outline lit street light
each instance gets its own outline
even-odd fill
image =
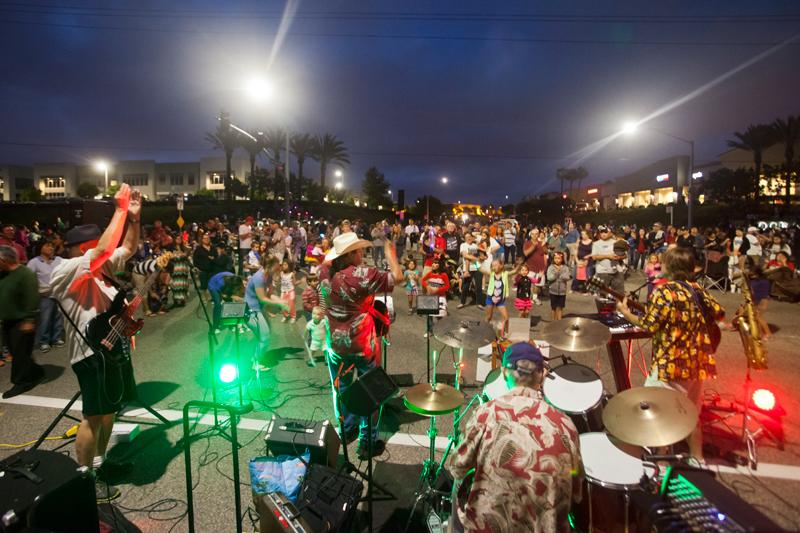
[[[687,174],[688,188],[687,201],[687,227],[691,228],[693,220],[692,212],[693,210],[693,189],[694,173],[693,169],[694,163],[694,141],[683,138],[652,127],[647,126],[647,129],[681,142],[688,144],[690,149],[689,167]],[[622,133],[627,134],[634,133],[638,127],[638,123],[634,122],[626,122],[623,126]]]
[[[104,173],[104,182],[105,184],[104,193],[107,193],[109,184],[108,183],[108,178],[109,164],[105,161],[96,161],[95,166],[96,170]]]
[[[343,183],[340,181],[335,184],[335,189],[340,190],[343,188]]]
[[[441,178],[441,183],[443,184],[447,184],[449,180],[448,177],[445,176]]]
[[[334,172],[335,177],[340,178],[342,178],[343,174],[342,170],[340,169],[336,169]]]

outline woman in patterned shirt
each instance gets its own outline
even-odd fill
[[[653,355],[651,373],[644,386],[663,386],[684,392],[700,409],[703,395],[702,381],[716,377],[716,363],[707,327],[709,320],[720,321],[724,316],[724,310],[714,298],[694,281],[695,258],[692,249],[672,247],[664,254],[662,266],[667,282],[657,286],[649,297],[645,315],[641,317],[632,314],[624,300],[618,304],[618,309],[628,320],[653,334]],[[690,454],[698,460],[702,459],[702,431],[699,425],[688,438]],[[710,316],[705,316],[697,302],[702,302],[702,306],[707,309]]]

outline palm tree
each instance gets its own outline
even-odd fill
[[[784,143],[784,165],[785,187],[785,203],[788,210],[791,203],[790,185],[795,170],[794,165],[794,147],[800,137],[800,117],[794,116],[789,116],[785,120],[780,118],[775,120],[772,126],[774,131],[776,141]],[[795,182],[797,181],[795,176]]]
[[[249,133],[253,137],[242,135],[240,140],[242,148],[243,148],[248,152],[250,165],[250,174],[248,182],[250,199],[252,199],[254,192],[255,183],[256,159],[265,147],[264,133],[256,131],[250,131]]]
[[[226,171],[223,179],[225,200],[229,200],[233,197],[230,185],[231,177],[231,162],[235,149],[239,146],[240,140],[240,136],[236,131],[232,129],[229,114],[223,110],[219,114],[217,127],[215,131],[206,133],[205,137],[215,148],[224,150],[226,161]]]
[[[347,150],[342,141],[338,140],[335,135],[329,134],[322,136],[317,136],[314,142],[313,149],[310,154],[312,158],[319,162],[320,166],[320,182],[321,186],[325,187],[326,171],[329,163],[334,162],[349,164],[350,162]]]
[[[273,185],[273,190],[275,201],[280,194],[284,193],[285,183],[282,176],[279,175],[279,167],[281,164],[281,153],[286,147],[286,132],[280,128],[273,128],[266,132],[264,144],[270,155],[273,165],[274,176]]]
[[[752,152],[754,165],[753,168],[754,173],[755,189],[754,200],[758,204],[760,192],[760,180],[762,168],[763,154],[764,150],[775,143],[774,131],[771,126],[759,124],[760,125],[750,125],[743,133],[737,132],[733,133],[737,140],[728,140],[727,144],[731,147],[747,151]]]
[[[306,133],[301,134],[296,134],[292,136],[290,146],[291,150],[296,156],[298,165],[297,180],[297,199],[302,201],[303,175],[303,167],[305,159],[312,151],[314,146],[314,138],[310,135]]]

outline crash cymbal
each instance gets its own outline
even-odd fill
[[[456,317],[447,317],[438,322],[434,327],[434,337],[441,342],[451,347],[458,348],[476,349],[491,343],[495,340],[495,333],[491,325],[483,321],[475,320],[460,319]]]
[[[603,346],[610,340],[611,334],[609,328],[596,320],[579,317],[569,317],[548,324],[544,328],[538,339],[545,341],[557,349],[572,352],[590,351]]]
[[[623,391],[612,398],[605,407],[602,418],[607,432],[622,441],[634,445],[651,447],[668,446],[685,439],[696,427],[699,417],[699,410],[685,395],[677,391],[660,387],[638,387]]]
[[[451,386],[441,383],[437,384],[433,386],[428,383],[421,383],[409,389],[406,393],[404,400],[405,405],[410,410],[423,415],[432,416],[446,414],[455,411],[463,402],[464,398],[461,392]]]

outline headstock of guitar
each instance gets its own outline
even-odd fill
[[[618,301],[622,301],[623,299],[627,298],[626,304],[630,309],[635,311],[640,314],[645,313],[645,307],[639,302],[624,294],[618,292],[612,289],[596,274],[592,278],[587,281],[587,286],[592,293],[606,295],[611,297]]]

